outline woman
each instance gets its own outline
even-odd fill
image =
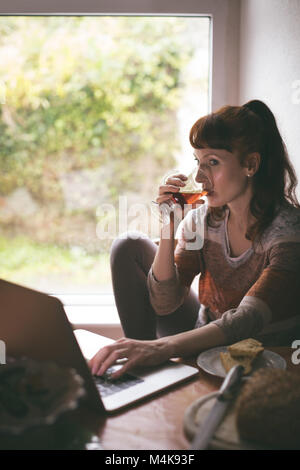
[[[206,349],[228,344],[250,337],[263,341],[264,345],[288,345],[299,336],[300,272],[300,210],[295,191],[297,181],[274,117],[269,108],[262,101],[254,100],[242,106],[226,106],[198,120],[190,130],[190,142],[194,150],[194,156],[201,173],[207,177],[208,203],[190,211],[180,224],[177,233],[178,243],[174,252],[174,219],[170,221],[170,226],[162,226],[159,247],[143,236],[135,240],[131,238],[114,240],[111,255],[112,279],[117,308],[126,337],[100,350],[90,361],[92,373],[101,375],[118,359],[127,358],[126,364],[112,376],[117,378],[132,367],[138,365],[156,365],[172,357],[195,355]],[[184,187],[185,175],[173,175],[159,188],[158,203],[169,201],[173,193]],[[192,221],[195,227],[204,210],[204,245],[195,249],[187,248],[190,237],[187,221]],[[200,273],[199,298],[189,289],[194,277]]]

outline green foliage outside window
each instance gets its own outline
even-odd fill
[[[189,64],[196,46],[188,41],[191,26],[204,51],[208,50],[206,29],[187,18],[116,17],[0,17],[0,256],[3,261],[0,267],[0,277],[45,290],[56,291],[86,286],[97,292],[100,285],[108,287],[110,282],[108,256],[111,240],[100,240],[96,232],[97,224],[112,216],[100,216],[96,208],[108,202],[117,208],[119,196],[127,195],[129,204],[133,202],[149,204],[155,194],[162,175],[175,166],[180,146],[177,115],[186,83],[185,66]],[[89,201],[84,201],[84,192],[89,184],[92,188]],[[201,84],[203,91],[208,87],[205,72]]]
[[[0,192],[3,197],[16,188],[25,186],[36,200],[45,203],[54,202],[63,208],[63,198],[60,182],[60,176],[70,171],[105,166],[109,169],[105,183],[109,189],[108,196],[111,201],[115,201],[119,193],[129,189],[138,191],[142,183],[137,177],[135,164],[143,159],[150,159],[160,172],[174,163],[173,156],[178,147],[175,112],[181,89],[180,72],[192,52],[181,44],[185,26],[180,19],[173,18],[154,22],[147,18],[122,17],[116,22],[116,18],[70,17],[9,18],[1,17],[0,22],[0,75],[6,86],[6,103],[1,106],[2,116],[0,123]]]

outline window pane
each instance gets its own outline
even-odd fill
[[[57,17],[0,17],[0,225],[0,277],[51,293],[77,292],[88,293],[111,292],[109,252],[112,241],[121,232],[131,229],[141,230],[152,237],[158,236],[158,222],[151,214],[150,205],[162,176],[169,170],[180,165],[188,171],[194,163],[188,140],[189,129],[196,119],[208,112],[209,56],[209,18],[203,17]]]

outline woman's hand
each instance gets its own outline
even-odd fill
[[[188,179],[188,177],[180,173],[178,173],[173,175],[169,175],[166,179],[163,185],[159,186],[159,194],[155,201],[158,205],[165,204],[170,205],[170,208],[174,207],[175,211],[171,209],[169,222],[166,224],[171,223],[173,226],[176,219],[179,222],[186,216],[188,211],[192,209],[195,209],[201,205],[205,202],[203,199],[200,199],[194,203],[186,205],[183,198],[179,199],[180,203],[176,203],[177,197],[174,200],[174,195],[179,192],[180,192],[180,188],[184,188]]]
[[[168,177],[165,181],[163,185],[159,186],[158,195],[156,199],[156,203],[160,204],[164,202],[171,203],[172,201],[172,194],[177,192],[181,189],[179,188],[185,186],[185,182],[187,179],[186,175],[180,174],[169,175]]]
[[[114,379],[118,378],[133,367],[138,366],[154,366],[166,361],[172,356],[172,352],[170,344],[164,337],[156,340],[149,340],[145,341],[122,338],[113,343],[100,349],[89,362],[89,366],[93,375],[101,375],[105,373],[108,368],[115,364],[117,360],[126,358],[127,360],[122,368],[112,374],[111,378]]]

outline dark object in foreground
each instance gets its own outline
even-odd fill
[[[236,394],[242,378],[244,369],[240,364],[232,368],[228,373],[225,378],[220,389],[215,403],[212,409],[208,415],[203,425],[199,428],[194,437],[190,449],[193,450],[203,450],[207,448],[211,439],[222,420],[229,406]]]
[[[250,380],[244,385],[236,404],[236,417],[238,430],[242,439],[270,446],[277,449],[300,449],[300,377],[288,371],[277,369],[261,369],[254,373]]]

